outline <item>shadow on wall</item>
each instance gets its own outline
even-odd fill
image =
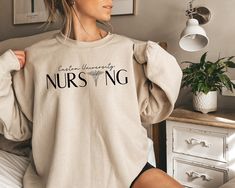
[[[192,94],[190,90],[191,89],[187,89],[183,88],[184,89],[181,89],[177,100],[176,103],[175,107],[178,108],[176,107],[187,105],[191,105],[192,103]]]

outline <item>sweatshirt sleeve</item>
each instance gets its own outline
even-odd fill
[[[22,113],[22,109],[20,104],[27,106],[26,109],[30,108],[32,102],[30,102],[32,93],[32,89],[30,89],[30,82],[32,82],[31,78],[27,76],[29,71],[25,68],[20,70],[20,63],[15,55],[12,50],[9,50],[0,56],[0,134],[4,134],[7,139],[18,141],[26,140],[31,137],[31,130],[30,125],[31,127],[32,116],[29,114]],[[18,93],[16,94],[15,89]]]
[[[142,123],[147,124],[154,124],[163,120],[168,117],[174,108],[174,105],[177,99],[179,92],[182,76],[182,72],[175,58],[162,48],[156,43],[151,41],[138,43],[134,45],[134,67],[139,107],[140,115]]]

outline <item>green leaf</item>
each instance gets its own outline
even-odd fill
[[[223,83],[227,82],[226,81],[225,75],[218,75],[221,82]]]
[[[209,66],[208,67],[207,73],[210,75],[216,70],[216,65],[212,64]]]
[[[196,64],[196,63],[188,61],[184,61],[180,63],[184,64]]]
[[[232,81],[231,85],[232,83],[233,90],[235,90],[235,85]]]
[[[225,61],[227,62],[223,62],[225,63],[227,67],[231,68],[235,68],[235,63],[231,61]]]
[[[232,91],[232,83],[227,75],[220,75],[219,77],[222,83],[223,83],[223,87],[224,86],[231,91]]]
[[[235,84],[232,83],[230,79],[225,73],[227,72],[227,68],[229,67],[231,68],[235,68],[235,64],[231,59],[235,57],[235,56],[228,57],[224,57],[220,58],[215,62],[208,61],[206,60],[207,52],[202,55],[200,59],[200,63],[195,63],[187,61],[181,63],[188,63],[189,65],[187,68],[183,69],[182,87],[190,87],[193,93],[200,91],[204,93],[208,93],[210,91],[221,91],[223,86],[230,90],[235,89]]]
[[[217,64],[223,62],[222,60],[226,59],[226,57],[222,57],[224,58],[219,58],[215,63]]]
[[[228,62],[229,61],[235,57],[235,56],[231,56],[228,58]]]
[[[200,64],[204,64],[205,63],[206,55],[207,57],[207,52],[205,52],[202,56],[200,60]]]
[[[210,90],[211,89],[207,86],[204,86],[202,92],[203,90],[203,93],[207,94]]]

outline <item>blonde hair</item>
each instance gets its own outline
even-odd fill
[[[47,20],[49,24],[52,22],[56,21],[59,15],[63,16],[62,17],[63,23],[63,25],[65,29],[65,35],[68,37],[70,33],[72,25],[72,18],[73,4],[73,0],[44,0],[44,2],[49,14],[48,16],[48,20]]]

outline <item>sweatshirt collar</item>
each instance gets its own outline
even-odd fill
[[[68,38],[61,32],[60,32],[56,35],[56,39],[61,43],[68,46],[75,47],[85,48],[94,47],[98,47],[103,45],[109,42],[114,36],[115,35],[109,32],[106,36],[101,39],[94,41],[88,42],[80,41],[69,38]]]

